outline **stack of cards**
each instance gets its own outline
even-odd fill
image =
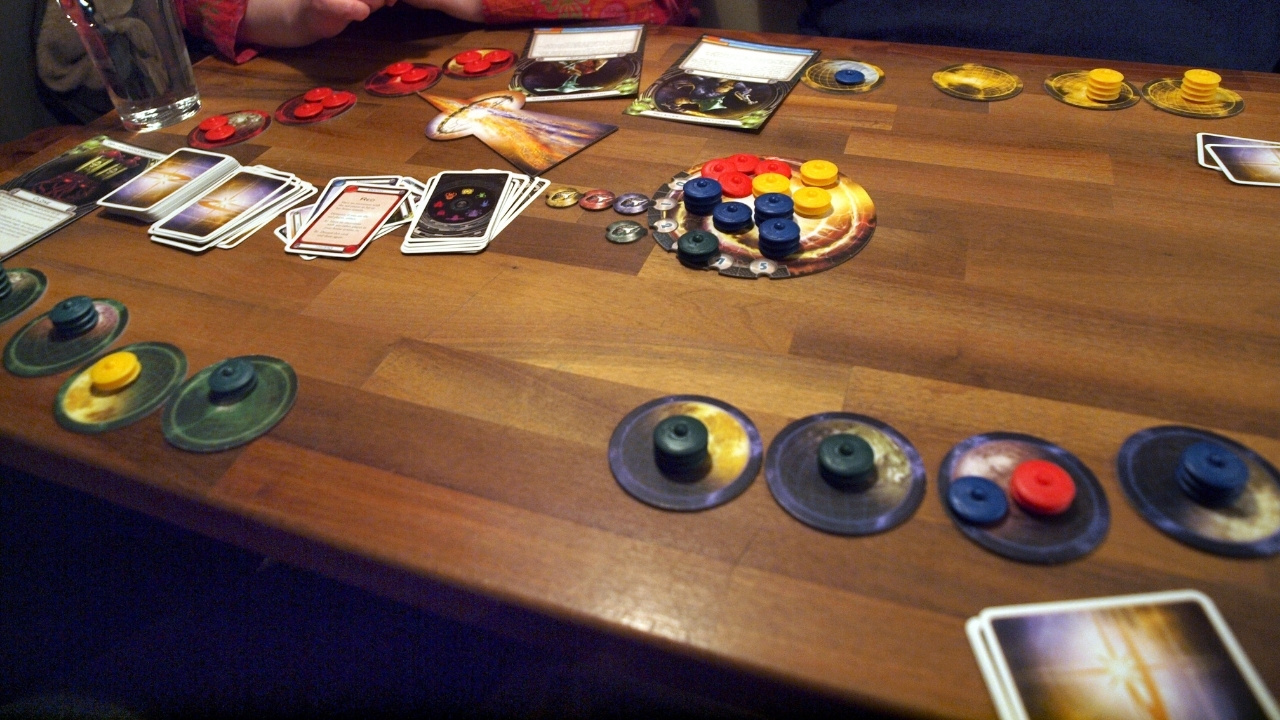
[[[313,205],[294,208],[285,214],[285,225],[276,228],[275,233],[285,244],[285,251],[310,260],[317,256],[353,258],[359,255],[372,240],[409,224],[422,203],[427,186],[412,177],[389,175],[385,176],[351,176],[332,178]]]
[[[966,630],[1001,720],[1099,718],[1132,719],[1280,718],[1276,704],[1210,598],[1196,591],[1178,591],[1085,600],[989,608],[967,622]]]
[[[1272,186],[1280,186],[1280,142],[1268,141],[1204,133],[1197,133],[1198,162],[1201,166],[1223,172],[1230,181],[1237,184]]]
[[[443,172],[427,181],[426,199],[418,208],[401,248],[404,254],[449,253],[479,253],[550,184],[544,179],[499,170],[477,170],[469,172]]]
[[[241,166],[230,156],[194,149],[183,148],[175,151],[145,172],[98,201],[98,205],[110,212],[152,222],[165,218],[210,188],[224,180]]]
[[[230,250],[263,227],[278,215],[316,192],[315,187],[291,174],[280,172],[264,166],[252,166],[239,170],[226,180],[153,225],[149,230],[152,241],[194,252],[202,252],[214,246]]]

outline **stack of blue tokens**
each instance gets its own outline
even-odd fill
[[[776,218],[765,221],[759,225],[759,248],[762,254],[772,259],[780,259],[797,252],[800,248],[800,229],[797,223],[790,219]]]
[[[794,211],[794,203],[790,196],[780,193],[766,193],[757,197],[755,201],[755,221],[757,225],[762,225],[766,220],[775,219],[792,219]]]
[[[976,476],[964,476],[952,480],[949,487],[947,501],[954,514],[963,522],[979,525],[990,525],[1004,518],[1009,509],[1008,500],[1002,488],[987,478]]]
[[[1217,443],[1202,440],[1185,448],[1175,472],[1175,477],[1179,485],[1186,494],[1201,504],[1212,507],[1220,507],[1232,504],[1245,491],[1249,477],[1249,468],[1235,453]]]
[[[750,207],[740,202],[732,201],[719,203],[714,209],[712,214],[714,227],[723,233],[734,234],[749,230],[752,226],[752,212]],[[686,193],[686,205],[688,197]]]
[[[683,187],[683,200],[686,211],[690,214],[703,216],[711,215],[716,207],[722,201],[722,188],[719,182],[713,179],[700,177],[686,183]]]

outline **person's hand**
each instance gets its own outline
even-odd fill
[[[482,0],[402,0],[407,4],[421,9],[436,10],[443,12],[456,18],[472,22],[484,22],[484,17]]]
[[[248,0],[238,35],[239,40],[252,44],[279,47],[298,47],[337,35],[351,22],[364,20],[374,11],[393,4],[397,0]]]

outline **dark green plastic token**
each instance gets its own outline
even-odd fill
[[[60,337],[69,339],[85,334],[95,327],[99,319],[99,315],[93,300],[86,296],[74,296],[59,302],[49,313],[49,318],[57,333]]]
[[[55,374],[71,368],[100,353],[119,337],[128,324],[128,312],[123,304],[111,299],[70,298],[59,303],[53,310],[34,319],[11,338],[4,350],[4,365],[9,372],[22,377],[35,377]]]
[[[874,451],[866,440],[856,435],[844,433],[830,435],[821,441],[818,450],[818,460],[821,474],[829,483],[839,488],[852,488],[864,486],[874,479],[875,463]]]
[[[224,403],[233,402],[243,397],[253,390],[258,381],[257,373],[252,362],[244,358],[232,358],[224,361],[213,368],[209,376],[209,388],[212,399],[216,402]]]
[[[708,432],[705,424],[696,418],[686,415],[676,415],[665,419],[657,424],[653,432],[655,455],[660,468],[673,472],[677,472],[698,467],[708,457]]]
[[[720,248],[718,236],[705,230],[693,230],[680,236],[677,246],[678,258],[686,264],[699,267],[707,265],[718,256]]]
[[[284,418],[293,405],[297,391],[297,377],[291,366],[283,360],[269,356],[253,355],[223,361],[201,370],[184,383],[164,410],[162,429],[166,440],[175,447],[193,452],[215,452],[243,445],[263,435]],[[250,365],[248,373],[242,364]]]

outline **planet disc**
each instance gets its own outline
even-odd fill
[[[863,535],[886,531],[908,520],[923,501],[927,484],[925,468],[919,454],[909,441],[890,426],[867,416],[840,412],[830,412],[802,418],[786,426],[771,443],[765,459],[765,477],[775,500],[796,519],[819,530],[842,535]],[[861,489],[839,489],[823,478],[818,458],[819,447],[824,439],[839,434],[857,435],[874,449],[875,481]]]
[[[955,445],[943,459],[938,478],[939,495],[945,510],[959,530],[977,544],[999,555],[1019,561],[1046,564],[1066,562],[1086,555],[1100,544],[1108,532],[1110,516],[1108,502],[1100,484],[1088,467],[1066,450],[1039,438],[1015,433],[996,432],[972,436]],[[1006,515],[995,523],[984,525],[969,523],[960,518],[947,503],[952,480],[974,475],[992,481],[1008,494],[1014,469],[1029,460],[1044,460],[1061,467],[1075,483],[1075,498],[1065,512],[1051,516],[1034,515],[1011,500]]]
[[[1082,70],[1060,72],[1049,76],[1044,82],[1044,89],[1048,95],[1064,103],[1078,107],[1095,110],[1116,110],[1128,108],[1138,103],[1140,98],[1133,86],[1127,81],[1121,81],[1119,95],[1115,100],[1102,102],[1093,100],[1087,96],[1087,82],[1089,71]]]
[[[616,480],[627,493],[644,503],[667,510],[692,511],[708,509],[732,500],[748,488],[759,471],[762,454],[762,441],[753,423],[733,406],[711,398],[692,395],[676,395],[655,399],[634,409],[616,427],[609,444],[609,463]],[[654,432],[660,422],[679,415],[690,416],[702,422],[707,429],[709,462],[690,475],[682,477],[669,475],[659,468],[655,451]]]
[[[997,67],[969,63],[947,66],[932,75],[933,84],[944,93],[960,99],[988,102],[1009,99],[1019,94],[1023,88],[1022,82],[1018,77],[1007,71]]]
[[[215,452],[232,448],[248,443],[269,431],[290,411],[297,394],[297,377],[291,366],[284,361],[270,356],[250,355],[223,361],[202,369],[183,384],[165,408],[161,427],[166,440],[175,447],[193,452]],[[224,399],[215,395],[213,373],[235,360],[242,360],[252,366],[256,380],[245,392]]]
[[[1159,426],[1140,431],[1124,441],[1117,458],[1117,469],[1121,486],[1130,502],[1145,519],[1161,531],[1186,544],[1212,553],[1236,557],[1263,557],[1280,553],[1280,475],[1276,468],[1252,450],[1232,440],[1204,430],[1179,426]],[[1234,453],[1248,468],[1248,479],[1242,494],[1226,506],[1212,507],[1193,500],[1180,486],[1175,476],[1183,451],[1193,444],[1206,441],[1217,444]]]
[[[10,288],[9,293],[0,300],[0,323],[4,323],[22,313],[42,297],[47,287],[47,279],[43,273],[38,270],[27,268],[14,268],[16,269],[0,270],[7,274]]]
[[[877,66],[859,61],[847,59],[826,59],[813,64],[802,74],[801,81],[809,87],[821,91],[837,93],[864,93],[878,87],[884,82],[885,72]],[[854,84],[841,83],[836,78],[836,74],[842,70],[854,70],[862,74],[864,78],[863,82]]]
[[[67,380],[60,389],[54,402],[54,415],[59,425],[69,430],[84,433],[101,433],[133,423],[159,408],[173,393],[185,378],[187,367],[186,357],[178,347],[166,343],[143,342],[121,347],[118,352],[129,352],[136,356],[141,369],[136,379],[127,386],[114,392],[101,392],[93,386],[90,370],[93,364],[87,365]]]
[[[13,374],[22,377],[37,377],[55,374],[75,366],[102,351],[119,337],[128,324],[128,310],[123,304],[115,300],[98,298],[92,301],[98,317],[94,326],[81,334],[65,338],[55,329],[48,313],[43,314],[30,322],[11,338],[4,350],[4,366]]]
[[[1181,97],[1182,78],[1163,78],[1150,81],[1141,88],[1141,96],[1155,107],[1163,111],[1186,117],[1211,119],[1231,117],[1244,111],[1244,102],[1239,93],[1218,86],[1213,102],[1197,103],[1187,101]]]

